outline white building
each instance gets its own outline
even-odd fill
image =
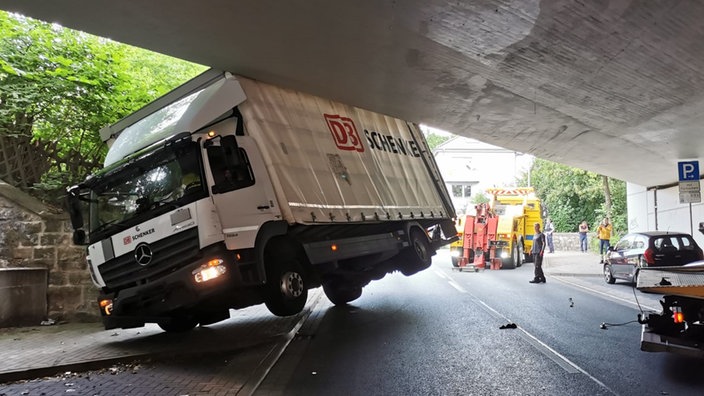
[[[468,138],[455,136],[433,150],[435,158],[448,190],[453,199],[453,203],[458,214],[462,214],[469,208],[472,196],[491,187],[502,187],[515,186],[515,180],[529,170],[533,161],[533,157]],[[698,230],[698,224],[704,221],[704,203],[680,203],[679,187],[676,183],[668,186],[648,187],[627,183],[628,232],[656,230],[686,232],[692,234],[699,245],[704,248],[704,236]],[[673,169],[673,180],[677,177],[676,169]]]
[[[674,231],[691,233],[700,247],[704,247],[704,236],[698,230],[698,224],[704,221],[704,205],[700,203],[680,203],[679,188],[677,184],[669,186],[656,187],[645,187],[627,182],[627,201],[628,223],[629,232],[657,230],[664,231]],[[673,170],[673,179],[677,177],[676,170]]]
[[[435,158],[448,190],[453,199],[453,203],[458,214],[466,213],[468,206],[471,210],[471,197],[476,194],[484,192],[487,188],[516,186],[516,179],[528,171],[533,160],[532,156],[484,143],[474,139],[456,136],[436,147],[433,151]]]

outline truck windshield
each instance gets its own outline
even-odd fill
[[[95,183],[91,183],[89,204],[90,208],[88,230],[89,243],[93,243],[136,224],[206,196],[202,176],[199,145],[193,141],[185,145],[161,148],[136,160],[130,161],[103,175]]]

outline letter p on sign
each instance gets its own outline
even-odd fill
[[[700,178],[698,161],[678,161],[678,167],[679,181],[698,181]]]

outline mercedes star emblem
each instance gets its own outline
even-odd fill
[[[150,263],[152,259],[153,253],[151,249],[148,244],[142,243],[137,246],[134,253],[135,259],[138,264],[142,266],[146,266]]]

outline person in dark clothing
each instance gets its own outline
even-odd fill
[[[547,241],[547,246],[549,253],[554,253],[553,234],[553,233],[555,229],[553,224],[550,218],[548,218],[545,225],[544,230],[544,234],[546,235]]]
[[[528,282],[533,284],[542,283],[546,283],[546,279],[543,272],[542,267],[544,251],[546,246],[546,239],[545,234],[541,233],[541,228],[539,223],[535,223],[534,228],[535,232],[531,252],[533,257],[534,267],[534,279]]]

